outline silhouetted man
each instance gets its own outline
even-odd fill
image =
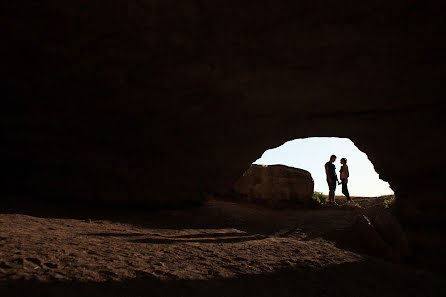
[[[333,164],[336,159],[336,155],[331,155],[329,162],[325,163],[325,168],[328,186],[329,188],[329,203],[335,203],[335,192],[338,180],[338,178],[336,172],[336,168],[334,164]]]

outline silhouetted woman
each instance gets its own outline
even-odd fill
[[[347,200],[347,202],[351,202],[352,200],[350,197],[347,185],[348,182],[349,172],[347,164],[347,159],[342,157],[340,161],[342,165],[340,171],[340,177],[342,185],[342,193],[346,196]]]

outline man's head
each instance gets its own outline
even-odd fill
[[[330,162],[334,162],[336,159],[337,158],[336,155],[331,155],[330,160]]]
[[[341,158],[340,163],[343,164],[347,164],[347,159],[345,158]]]

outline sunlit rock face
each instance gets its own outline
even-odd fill
[[[2,68],[8,76],[1,81],[2,91],[0,160],[1,166],[0,192],[39,199],[121,202],[175,205],[188,201],[202,201],[208,194],[228,190],[250,165],[264,150],[296,138],[314,136],[333,136],[348,137],[369,156],[381,178],[389,182],[401,202],[401,215],[416,221],[421,217],[436,220],[444,217],[445,200],[435,195],[444,184],[444,147],[438,140],[444,133],[444,77],[445,23],[443,1],[416,2],[406,1],[256,1],[123,1],[24,1],[8,1],[3,7],[4,45],[1,49]]]
[[[236,193],[241,194],[242,200],[263,203],[272,207],[296,204],[304,204],[309,202],[313,194],[314,184],[311,174],[307,171],[282,165],[273,165],[267,166],[255,165],[251,165],[247,171],[243,175],[234,185],[234,189]]]

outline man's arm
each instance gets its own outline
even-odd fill
[[[325,170],[327,179],[331,184],[332,182],[331,178],[328,172],[328,167],[329,166],[325,165]]]

